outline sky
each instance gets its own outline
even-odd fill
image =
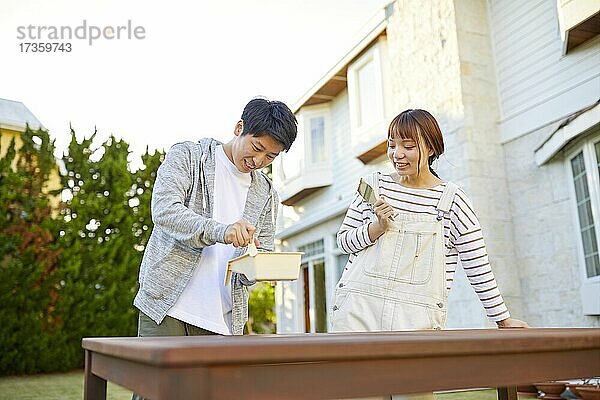
[[[167,149],[176,142],[207,137],[229,140],[245,104],[255,96],[264,96],[286,102],[290,107],[356,44],[361,27],[390,0],[293,0],[219,1],[61,0],[0,0],[0,98],[22,101],[42,123],[56,141],[58,157],[68,147],[70,125],[74,128],[78,138],[89,137],[97,128],[97,146],[112,134],[127,141],[133,153],[130,159],[134,165],[145,149]],[[71,43],[71,52],[22,52],[21,48],[31,41]],[[57,39],[47,36],[55,26],[59,33],[62,26],[74,31],[86,23],[86,39]],[[131,23],[131,30],[121,29],[122,38],[89,40],[95,29],[115,37],[119,27]],[[41,30],[42,38],[38,38],[38,27],[48,27]],[[126,39],[128,31],[132,33],[132,39]]]

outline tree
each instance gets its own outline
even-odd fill
[[[70,199],[60,204],[58,218],[53,218],[45,187],[50,173],[58,168],[53,154],[54,144],[46,131],[32,131],[28,128],[21,136],[23,144],[18,150],[13,140],[0,162],[0,298],[2,304],[0,311],[0,341],[4,350],[0,353],[0,374],[6,374],[60,371],[83,366],[82,336],[135,336],[137,312],[132,305],[137,288],[137,276],[143,250],[152,228],[150,212],[150,197],[157,170],[165,154],[158,152],[141,156],[145,167],[135,172],[128,171],[128,144],[111,137],[97,149],[92,148],[95,135],[78,142],[72,129],[68,152],[62,158],[66,172],[61,178],[62,188],[52,194],[57,195],[63,191],[70,193]]]
[[[246,325],[246,329],[248,333],[257,333],[261,334],[270,333],[276,333],[276,315],[274,310],[275,306],[275,288],[269,283],[265,282],[261,282],[251,287],[249,295],[249,319]]]
[[[72,195],[62,210],[63,220],[59,243],[65,250],[61,264],[62,275],[59,311],[62,315],[69,316],[64,325],[67,347],[73,351],[68,354],[74,364],[81,363],[80,339],[86,336],[132,336],[136,334],[137,313],[132,304],[137,288],[137,276],[145,244],[152,228],[149,206],[149,196],[162,154],[157,152],[153,155],[146,153],[143,158],[146,168],[132,174],[128,169],[128,144],[112,136],[96,150],[91,147],[96,134],[78,143],[73,130],[68,154],[62,158],[68,173],[63,177],[63,186],[68,187]]]
[[[0,341],[3,350],[0,354],[0,375],[11,374],[62,371],[83,366],[82,338],[90,336],[135,336],[138,311],[131,305],[138,288],[137,279],[142,256],[152,229],[150,206],[152,190],[158,168],[164,157],[164,152],[146,153],[142,156],[144,167],[133,172],[128,169],[129,144],[112,136],[97,148],[93,148],[96,133],[78,142],[72,129],[68,152],[60,159],[64,166],[60,189],[48,194],[44,189],[52,172],[57,170],[53,143],[46,130],[33,131],[28,128],[21,136],[23,144],[18,150],[13,140],[0,162],[0,302]],[[274,289],[269,285],[257,285],[250,295],[250,315],[254,332],[269,333],[275,330]],[[50,206],[48,195],[69,194],[56,211]]]
[[[22,146],[17,151],[14,138],[10,144],[4,158],[0,159],[0,301],[2,305],[0,309],[0,341],[2,348],[0,355],[0,374],[26,372],[52,368],[56,362],[56,354],[53,350],[52,341],[59,330],[60,320],[55,311],[57,299],[56,281],[60,251],[55,241],[56,222],[51,216],[51,209],[45,187],[50,174],[56,167],[53,154],[55,144],[50,139],[47,131],[41,130],[33,131],[28,126],[21,136]]]

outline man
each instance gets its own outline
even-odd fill
[[[138,336],[197,335],[206,334],[241,335],[248,315],[248,294],[246,286],[254,284],[241,274],[233,274],[230,287],[224,284],[227,261],[244,253],[246,247],[253,239],[259,249],[272,251],[274,247],[275,222],[278,205],[278,197],[269,180],[260,170],[272,162],[281,151],[288,151],[297,136],[297,122],[291,110],[282,102],[263,99],[253,99],[248,103],[235,127],[233,139],[224,144],[210,138],[202,139],[197,143],[190,142],[178,143],[170,149],[158,171],[153,191],[151,207],[154,227],[142,260],[139,276],[140,287],[133,303],[139,310]]]

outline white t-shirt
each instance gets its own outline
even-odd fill
[[[235,249],[233,245],[229,244],[216,243],[203,249],[199,265],[195,269],[188,284],[177,301],[167,314],[172,317],[207,330],[221,334],[231,335],[232,312],[231,287],[224,284],[227,261],[233,258]],[[224,224],[230,224],[238,221],[242,218],[248,192],[251,182],[251,173],[241,173],[229,159],[223,149],[223,145],[216,146],[215,163],[214,207],[212,218],[217,221]]]

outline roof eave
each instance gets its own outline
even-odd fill
[[[384,7],[372,18],[367,23],[361,31],[360,37],[362,38],[355,46],[350,49],[342,59],[337,63],[314,85],[293,105],[292,110],[295,114],[312,99],[311,98],[321,96],[321,100],[327,101],[331,99],[326,95],[319,95],[318,92],[328,84],[338,81],[346,79],[345,71],[349,64],[368,48],[379,36],[385,32],[388,22],[388,13]]]

